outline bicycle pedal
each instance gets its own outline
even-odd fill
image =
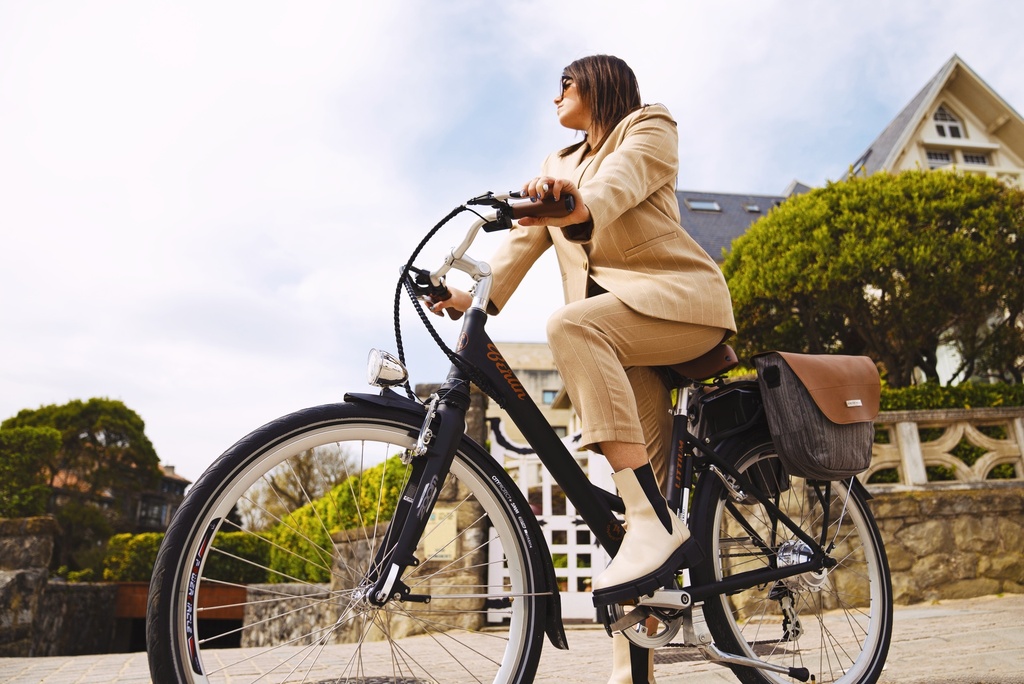
[[[676,550],[663,565],[654,571],[632,581],[599,590],[593,591],[593,602],[596,608],[600,608],[610,605],[634,600],[642,596],[649,595],[657,590],[671,585],[677,572],[691,563],[691,552],[698,551],[698,557],[700,548],[692,537]]]

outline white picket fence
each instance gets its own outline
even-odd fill
[[[591,577],[604,570],[611,558],[594,539],[589,529],[578,516],[572,504],[560,493],[560,489],[529,446],[512,442],[502,431],[500,422],[492,420],[490,433],[491,453],[504,466],[532,506],[540,521],[543,534],[553,558],[556,578],[560,587],[563,618],[567,620],[593,620],[595,615],[591,592]],[[563,442],[594,484],[614,492],[610,468],[603,457],[587,451],[575,451],[574,437],[567,437]],[[493,588],[504,586],[509,571],[501,565],[502,551],[492,529],[488,584]]]

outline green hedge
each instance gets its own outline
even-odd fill
[[[272,541],[270,552],[270,567],[279,572],[282,576],[271,576],[270,581],[305,581],[322,583],[329,582],[333,555],[333,543],[328,532],[373,526],[391,519],[406,475],[406,468],[396,456],[383,463],[348,478],[336,486],[325,496],[294,511],[267,533]]]
[[[998,383],[994,384],[969,382],[953,386],[942,386],[932,383],[901,388],[882,387],[880,410],[885,411],[945,409],[959,409],[1024,406],[1024,384],[1012,384]],[[751,368],[741,366],[726,374],[730,381],[756,379],[756,372]]]
[[[115,535],[109,539],[103,562],[103,579],[107,581],[148,581],[151,577],[156,556],[164,534],[152,532],[134,535],[126,533]]]
[[[1024,406],[1024,384],[995,384],[963,383],[959,385],[946,387],[931,383],[927,384],[895,389],[883,387],[881,401],[881,410],[885,411],[906,410],[979,408],[1013,406]]]
[[[264,540],[248,532],[221,532],[216,536],[213,548],[221,550],[232,555],[212,551],[206,560],[205,576],[212,579],[243,584],[268,582],[266,569],[269,559],[269,549]],[[165,534],[155,533],[119,534],[110,538],[104,559],[103,579],[107,581],[149,581],[159,547]]]

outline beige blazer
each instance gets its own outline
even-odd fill
[[[496,312],[502,308],[538,257],[553,244],[561,271],[566,304],[587,297],[588,280],[592,280],[636,311],[656,318],[719,327],[735,332],[732,304],[726,282],[718,265],[681,226],[675,186],[678,169],[678,137],[676,125],[664,105],[649,105],[630,114],[617,125],[597,153],[588,157],[588,143],[563,159],[553,152],[543,164],[542,175],[571,179],[579,187],[593,218],[593,229],[516,226],[490,261],[494,275],[491,303]]]

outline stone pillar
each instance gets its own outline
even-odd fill
[[[1017,477],[1024,477],[1024,418],[1018,417],[1011,420],[1011,427],[1013,431],[1019,455],[1016,465]]]
[[[54,548],[54,539],[59,529],[56,520],[49,516],[14,519],[0,519],[0,657],[26,657],[36,655],[34,645],[39,625],[39,607],[48,579],[48,568]]]
[[[895,434],[903,471],[904,484],[918,486],[927,484],[927,476],[922,455],[919,432],[916,422],[896,422],[895,427]]]

